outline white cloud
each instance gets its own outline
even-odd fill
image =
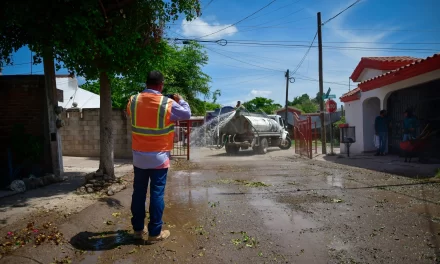
[[[203,39],[219,39],[224,37],[231,36],[238,32],[238,30],[235,26],[231,26],[231,24],[220,24],[215,22],[209,23],[200,18],[198,18],[189,22],[185,20],[182,21],[182,32],[184,36],[189,37],[202,37],[211,34],[220,30],[226,27],[226,29],[205,38]]]
[[[256,97],[268,97],[271,93],[272,95],[272,91],[262,90],[252,90],[250,93],[251,96]]]

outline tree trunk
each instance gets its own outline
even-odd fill
[[[115,178],[114,169],[114,141],[113,132],[112,113],[111,90],[110,84],[110,80],[106,72],[101,72],[100,75],[100,160],[99,169],[103,171],[103,173],[108,175],[113,178]]]

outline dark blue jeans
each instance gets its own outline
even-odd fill
[[[150,203],[149,208],[150,220],[148,224],[148,228],[149,236],[158,236],[161,231],[163,223],[162,218],[165,206],[164,199],[164,194],[168,169],[141,169],[134,166],[134,178],[132,200],[131,206],[132,218],[131,220],[134,231],[141,231],[144,229],[146,213],[146,198],[149,180],[150,182]]]
[[[387,143],[387,132],[380,132],[378,133],[379,139],[379,146],[378,153],[383,154],[385,152]]]

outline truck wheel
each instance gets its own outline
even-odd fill
[[[266,138],[262,138],[260,141],[259,149],[258,150],[260,154],[266,154],[268,149],[268,142]]]
[[[285,150],[289,149],[291,147],[292,143],[292,141],[291,141],[290,137],[287,136],[285,140],[281,140],[280,146],[279,144],[280,149]]]
[[[234,155],[235,155],[239,152],[240,148],[240,147],[232,145],[225,145],[225,149],[227,154]]]

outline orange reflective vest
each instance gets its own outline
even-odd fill
[[[146,93],[145,92],[132,96],[127,106],[127,113],[131,116],[132,132],[132,149],[137,151],[148,152],[170,151],[173,149],[174,131],[174,123],[170,121],[172,105],[172,100],[160,94]]]

